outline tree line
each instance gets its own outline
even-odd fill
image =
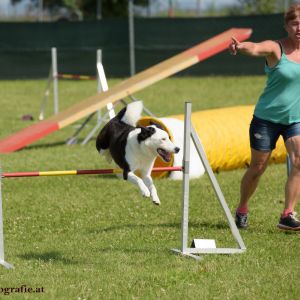
[[[31,0],[32,4],[38,7],[42,3],[44,9],[50,9],[56,6],[65,6],[75,10],[79,10],[85,19],[95,18],[97,12],[100,8],[102,17],[120,17],[128,15],[128,0]],[[283,12],[288,6],[294,2],[293,0],[238,0],[237,4],[231,6],[226,9],[226,15],[240,15],[265,14]],[[161,4],[161,0],[133,0],[135,6],[147,7],[150,5],[154,7]],[[169,5],[173,5],[177,2],[174,0],[163,0]],[[13,5],[24,0],[10,0]]]

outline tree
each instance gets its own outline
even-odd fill
[[[65,1],[66,0],[43,0],[43,6],[46,7],[47,7],[55,5],[63,5]],[[24,1],[22,0],[11,0],[9,1],[13,4],[17,4],[19,2]],[[32,3],[36,5],[38,5],[40,0],[31,0]]]
[[[50,8],[56,6],[65,6],[73,8],[75,10],[80,10],[85,18],[95,18],[97,10],[97,1],[100,1],[101,5],[101,9],[103,17],[128,16],[128,0],[43,0],[43,8]],[[134,0],[134,5],[146,6],[149,4],[149,0]],[[38,7],[40,0],[31,0],[32,4]],[[24,0],[10,0],[13,5]]]
[[[43,0],[43,7],[49,7],[58,6],[62,6],[66,4],[65,2],[70,1],[68,0]],[[32,4],[38,7],[40,0],[31,0]],[[24,0],[10,0],[13,5],[18,3],[20,2]]]
[[[128,0],[101,0],[102,12],[103,17],[107,17],[126,16],[128,15]],[[97,7],[97,0],[77,0],[77,8],[82,11],[84,17],[93,18],[95,18]],[[147,0],[134,0],[134,4],[136,5],[147,6],[149,1]],[[71,1],[73,0],[68,0]]]
[[[279,7],[278,8],[279,1],[277,0],[238,0],[241,4],[244,13],[247,14],[266,14],[273,13],[277,12]]]

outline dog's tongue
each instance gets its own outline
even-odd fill
[[[159,154],[163,159],[164,160],[167,162],[170,162],[171,158],[171,157],[170,153],[160,148],[156,151],[159,153]]]
[[[171,159],[171,157],[170,153],[166,152],[165,153],[165,159],[168,163]]]

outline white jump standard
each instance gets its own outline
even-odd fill
[[[2,204],[2,177],[1,175],[2,173],[0,168],[0,264],[3,266],[8,269],[12,269],[13,267],[13,266],[5,261],[4,254],[4,240],[3,225],[3,221]]]
[[[181,236],[181,249],[172,249],[172,251],[200,260],[202,258],[196,254],[231,254],[244,252],[246,248],[238,229],[233,218],[217,181],[211,168],[200,140],[196,132],[191,123],[191,103],[185,102],[185,109],[184,134],[183,173],[182,196],[182,213]],[[213,188],[227,219],[232,233],[238,245],[238,248],[196,248],[199,240],[192,242],[195,244],[195,248],[188,248],[188,231],[189,209],[189,178],[190,156],[190,137],[192,138],[203,165],[208,175]]]

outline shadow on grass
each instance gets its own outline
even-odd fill
[[[19,150],[21,151],[35,149],[40,149],[56,147],[66,145],[64,146],[70,147],[74,145],[78,145],[80,146],[84,139],[82,138],[80,138],[76,140],[77,142],[73,144],[67,144],[67,140],[57,142],[41,144],[31,145],[29,145]],[[93,141],[95,144],[96,138],[92,138],[91,141]]]
[[[48,143],[44,144],[30,145],[23,148],[18,151],[25,151],[34,149],[38,149],[49,148],[56,147],[64,145],[66,145],[66,142],[64,141],[59,141],[61,142]]]
[[[18,256],[21,258],[25,260],[38,260],[44,262],[62,262],[63,264],[70,265],[78,264],[78,262],[73,260],[68,259],[63,257],[62,254],[56,251],[49,251],[51,252],[37,253],[31,252]]]
[[[157,249],[145,248],[139,248],[141,249],[133,248],[129,248],[119,247],[121,248],[113,247],[102,247],[104,248],[99,248],[96,250],[102,253],[113,253],[111,252],[118,253],[116,252],[123,253],[128,253],[130,254],[135,253],[148,254],[157,252]],[[162,251],[164,250],[159,250]]]
[[[144,229],[157,228],[173,228],[180,229],[181,227],[181,223],[163,223],[159,224],[126,224],[114,225],[109,227],[97,228],[89,230],[89,233],[102,233],[116,231],[126,229],[141,229],[146,228]],[[229,229],[229,225],[225,222],[212,223],[206,222],[189,222],[189,228],[192,229],[199,229],[203,228],[208,229]]]
[[[265,228],[264,233],[270,235],[272,234],[280,236],[288,236],[299,235],[300,231],[284,230],[278,228],[274,226],[273,228],[266,229]],[[260,232],[263,232],[263,230],[260,230]]]

